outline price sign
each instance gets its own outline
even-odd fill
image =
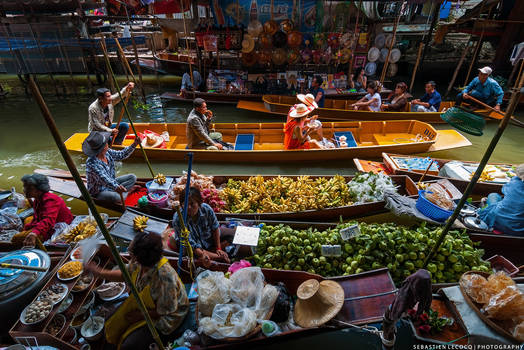
[[[342,250],[340,245],[322,245],[321,248],[321,255],[328,257],[338,257],[342,255]]]
[[[351,226],[350,226],[341,230],[340,231],[341,238],[344,240],[348,240],[357,236],[361,233],[360,232],[358,224],[356,224]]]
[[[257,246],[259,237],[260,229],[259,227],[237,226],[236,228],[235,235],[233,240],[233,244],[253,246]]]

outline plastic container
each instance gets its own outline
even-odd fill
[[[168,202],[168,195],[163,192],[159,192],[149,193],[147,198],[149,203],[158,207],[163,208],[167,206]]]
[[[150,187],[153,183],[154,180],[147,182],[145,185],[149,193],[150,190]],[[160,192],[166,194],[168,190],[164,190],[154,189],[156,190],[152,190],[156,192]]]
[[[446,210],[436,205],[425,198],[426,191],[420,189],[418,193],[419,195],[416,203],[416,207],[421,213],[429,218],[439,222],[443,222],[447,219],[452,215],[453,211]]]
[[[501,270],[503,271],[510,276],[510,277],[515,275],[519,272],[519,268],[517,267],[512,263],[504,257],[499,255],[495,255],[486,260],[486,261],[490,262],[492,268],[494,272]]]
[[[262,323],[262,331],[265,336],[268,337],[275,335],[281,332],[280,328],[279,327],[274,321],[268,320],[264,320]]]

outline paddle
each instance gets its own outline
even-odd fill
[[[429,165],[426,169],[422,176],[419,180],[417,184],[417,188],[418,186],[420,189],[420,185],[422,181],[430,169],[435,160],[432,160]]]
[[[503,118],[505,113],[492,107],[475,98],[470,95],[468,95],[468,99],[469,99],[480,105],[497,113],[502,117],[496,117],[490,115],[492,114],[486,115],[486,116],[493,119],[499,120]],[[524,123],[520,121],[513,116],[511,116],[511,120],[513,124],[520,127],[524,127]]]
[[[122,120],[125,109],[123,106],[120,112],[116,127],[117,131],[119,127]],[[128,94],[123,102],[123,104],[127,105],[128,102],[131,95],[132,94]],[[119,133],[115,133],[112,138],[111,144],[113,144],[115,139],[118,134]]]
[[[4,263],[0,263],[0,268],[9,269],[17,269],[30,271],[45,272],[47,271],[47,268],[45,267],[31,266],[16,264]]]

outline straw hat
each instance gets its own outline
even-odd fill
[[[271,52],[267,50],[263,50],[263,51],[258,52],[258,62],[263,65],[271,62],[272,58]]]
[[[314,109],[311,107],[309,107],[304,104],[297,104],[292,107],[290,113],[289,111],[289,116],[292,118],[301,118],[309,114]]]
[[[297,31],[292,31],[294,32],[289,33],[287,37],[287,42],[290,47],[299,47],[302,42],[302,35],[301,33]]]
[[[271,20],[268,21],[263,24],[264,32],[270,35],[272,35],[276,33],[278,29],[278,25],[275,21]]]
[[[515,170],[515,174],[522,180],[524,181],[524,163],[519,165],[518,165]],[[486,74],[488,73],[483,73]]]
[[[97,156],[104,148],[106,144],[110,141],[111,133],[108,132],[92,131],[82,143],[82,151],[89,157],[93,156]]]
[[[292,21],[288,19],[286,19],[281,22],[280,23],[280,27],[285,33],[289,33],[293,31],[294,25]]]
[[[401,51],[397,48],[395,48],[391,50],[390,57],[390,62],[394,63],[398,62],[401,56]]]
[[[287,59],[289,64],[293,64],[297,63],[300,57],[300,54],[297,49],[293,49],[288,52],[288,57]]]
[[[252,38],[249,34],[245,34],[242,41],[242,53],[248,53],[254,50],[255,44],[253,37]]]
[[[270,48],[272,45],[272,36],[266,33],[262,33],[259,39],[259,42],[262,48]]]
[[[258,57],[257,53],[252,51],[253,52],[246,53],[242,53],[241,60],[242,58],[242,64],[245,66],[249,67],[254,65],[257,61]]]
[[[397,40],[393,38],[393,35],[389,34],[388,36],[387,34],[385,41],[385,45],[388,47],[392,46],[390,45],[392,44],[394,45],[396,41]],[[392,42],[393,40],[393,44]]]
[[[146,137],[142,139],[141,143],[142,147],[156,148],[161,145],[164,141],[164,139],[159,135],[149,134],[148,133]]]
[[[380,49],[385,46],[386,38],[385,36],[382,32],[375,37],[374,43],[376,48]]]
[[[376,73],[376,69],[377,67],[375,62],[369,62],[365,65],[364,70],[366,75],[368,76],[372,76]]]
[[[390,50],[386,48],[382,48],[380,51],[380,55],[379,60],[381,62],[385,62],[389,51]]]
[[[247,29],[249,35],[250,35],[253,37],[257,37],[262,33],[263,29],[263,27],[260,21],[256,20],[254,20],[250,22]]]
[[[274,51],[272,55],[272,62],[276,65],[281,65],[285,63],[287,59],[287,55],[285,50],[281,48],[279,48]]]
[[[390,63],[387,68],[387,72],[386,73],[388,77],[392,77],[396,75],[398,71],[398,65],[395,63]]]
[[[273,41],[273,45],[278,48],[282,48],[282,47],[286,46],[287,42],[287,35],[282,31],[278,31],[273,35],[272,39]]]
[[[294,316],[295,322],[302,327],[308,328],[321,326],[335,317],[342,308],[344,303],[344,290],[337,282],[328,280],[319,282],[313,278],[302,283],[297,290],[297,301],[295,305]]]
[[[377,61],[380,56],[380,50],[376,47],[371,47],[369,51],[368,52],[368,56],[367,54],[368,60],[369,62],[373,62]]]
[[[311,94],[303,95],[305,94],[298,94],[296,98],[307,106],[315,108],[315,109],[319,107],[315,101],[315,97]]]

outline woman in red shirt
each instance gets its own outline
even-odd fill
[[[315,131],[315,130],[305,125],[306,117],[314,108],[312,107],[308,107],[303,104],[299,104],[292,107],[288,115],[288,119],[284,127],[284,147],[286,150],[299,149],[322,148],[318,141],[309,138],[309,134]]]
[[[56,223],[63,222],[70,224],[73,220],[73,216],[62,198],[50,192],[49,181],[45,175],[35,174],[29,175],[23,175],[22,180],[24,189],[24,193],[28,199],[33,198],[32,205],[34,212],[33,219],[23,227],[27,234],[24,241],[24,245],[35,246],[36,238],[43,242],[49,239]]]

